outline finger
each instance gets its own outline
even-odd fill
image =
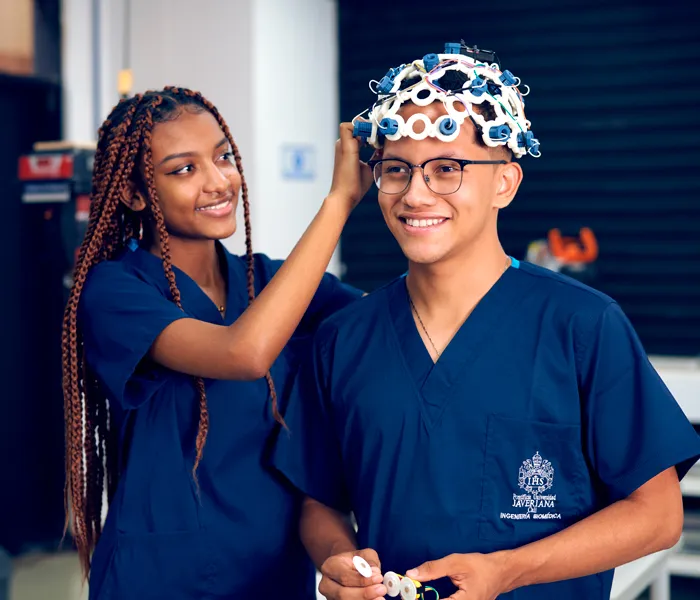
[[[354,139],[353,135],[352,135],[354,131],[354,127],[352,123],[344,122],[339,125],[339,139],[343,142]]]
[[[359,155],[359,146],[360,148],[359,140],[353,136],[354,126],[350,123],[341,123],[339,129],[340,140],[342,149],[343,152],[347,152]]]
[[[374,585],[370,587],[357,587],[343,586],[332,580],[325,577],[321,579],[318,590],[320,594],[331,600],[382,600],[388,591],[384,585]]]
[[[449,596],[446,600],[469,600],[470,596],[465,590],[457,590],[453,595]]]
[[[422,582],[435,580],[450,575],[454,569],[454,555],[437,560],[424,563],[418,567],[410,570],[406,572],[406,576]]]
[[[357,570],[352,562],[351,556],[346,554],[332,557],[327,560],[322,566],[321,571],[324,576],[329,578],[338,584],[347,587],[365,587],[381,583],[383,579],[380,574],[374,574],[370,577],[363,577]]]
[[[352,133],[354,130],[354,126],[352,122],[341,122],[339,126],[339,129],[341,138],[343,137],[344,133]]]
[[[341,586],[332,580],[324,576],[319,583],[318,590],[319,594],[323,596],[329,600],[335,600],[340,598]]]
[[[362,596],[363,600],[383,600],[388,593],[387,588],[382,584],[378,584],[380,585],[375,585],[369,588],[364,588]]]
[[[381,573],[381,564],[377,552],[373,549],[368,548],[357,551],[357,553],[372,566],[377,568]]]
[[[336,162],[337,162],[339,157],[341,154],[341,146],[342,142],[340,138],[335,142],[335,146],[334,149]]]

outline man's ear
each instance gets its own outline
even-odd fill
[[[518,163],[512,161],[499,168],[498,175],[500,180],[497,182],[498,188],[493,204],[494,208],[502,209],[507,207],[511,203],[515,196],[522,181],[523,175],[522,169]]]
[[[122,189],[120,201],[134,212],[139,212],[144,210],[147,205],[146,198],[133,182],[129,181]]]

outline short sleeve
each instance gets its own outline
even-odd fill
[[[273,455],[273,465],[300,491],[324,504],[342,512],[349,512],[350,504],[345,479],[340,444],[336,436],[330,403],[328,345],[323,344],[318,335],[315,340],[311,359],[304,362],[298,373],[284,418],[289,428],[288,432],[282,431],[277,441]]]
[[[313,335],[322,321],[331,315],[364,295],[362,291],[340,281],[340,279],[329,273],[325,273],[297,330],[297,335]],[[272,260],[263,254],[255,254],[256,274],[262,274],[262,286],[266,285],[281,267],[284,261],[278,260]]]
[[[115,261],[102,263],[93,268],[88,277],[79,304],[79,323],[83,337],[87,362],[112,399],[116,400],[125,408],[135,408],[148,400],[164,380],[159,376],[165,369],[152,364],[152,369],[147,369],[141,364],[158,335],[171,323],[188,316],[171,301],[154,285],[119,262]]]
[[[301,323],[300,328],[312,335],[315,332],[320,324],[328,317],[363,296],[362,291],[342,282],[334,275],[326,273],[323,277],[316,293]]]
[[[700,438],[651,364],[630,322],[616,303],[610,303],[603,312],[583,352],[580,371],[583,400],[585,445],[588,459],[606,490],[611,503],[626,497],[652,478],[668,468],[675,466],[680,480],[700,456]]]

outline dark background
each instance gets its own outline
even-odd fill
[[[0,455],[2,462],[0,505],[0,546],[14,554],[36,547],[57,548],[63,529],[63,409],[61,385],[61,327],[63,299],[62,272],[65,267],[57,219],[45,219],[45,207],[21,205],[21,188],[17,176],[19,155],[31,152],[34,141],[61,139],[60,30],[59,0],[36,0],[34,71],[33,76],[0,75],[0,220],[0,256],[2,260],[0,275],[0,312],[2,319],[0,331]]]
[[[526,99],[526,113],[541,144],[542,158],[522,160],[526,178],[514,203],[500,215],[501,238],[507,253],[522,260],[530,241],[545,238],[550,228],[559,227],[564,235],[576,235],[583,225],[592,228],[598,239],[600,252],[594,286],[616,299],[631,320],[649,354],[700,355],[700,47],[700,4],[675,1],[540,0],[473,3],[460,1],[424,2],[370,2],[339,0],[341,119],[349,120],[376,100],[367,87],[370,79],[381,79],[388,69],[443,49],[445,42],[465,40],[466,44],[496,51],[503,66],[532,88]],[[343,234],[342,255],[348,282],[369,291],[406,271],[406,261],[384,223],[373,190],[354,213]]]

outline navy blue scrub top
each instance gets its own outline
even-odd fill
[[[227,262],[228,288],[225,318],[192,278],[174,268],[184,312],[172,302],[160,259],[138,247],[125,251],[119,259],[102,263],[91,269],[81,299],[79,315],[88,363],[107,395],[120,436],[123,459],[118,489],[109,510],[105,529],[94,553],[90,583],[90,598],[103,600],[276,598],[281,585],[286,599],[315,599],[314,569],[298,537],[299,494],[268,464],[276,429],[266,380],[251,381],[205,380],[210,427],[199,470],[200,499],[191,476],[200,409],[192,378],[157,365],[146,356],[155,338],[172,322],[187,317],[229,326],[248,306],[245,259],[229,254],[218,244],[219,254]],[[298,330],[271,370],[283,411],[298,362],[310,349],[310,339],[320,321],[362,294],[326,274]],[[256,287],[258,291],[270,280],[282,262],[255,255]]]
[[[482,299],[434,365],[416,327],[403,277],[330,317],[317,332],[310,367],[302,369],[285,417],[293,436],[280,439],[274,458],[276,466],[303,492],[332,507],[356,514],[359,547],[376,549],[384,571],[401,572],[452,553],[490,552],[518,547],[552,534],[627,496],[663,470],[675,465],[681,478],[700,455],[700,439],[649,362],[630,323],[614,300],[570,279],[538,267],[515,262]],[[520,600],[608,599],[613,571],[594,576],[516,590],[501,597]],[[455,591],[448,579],[435,585],[443,598]]]

